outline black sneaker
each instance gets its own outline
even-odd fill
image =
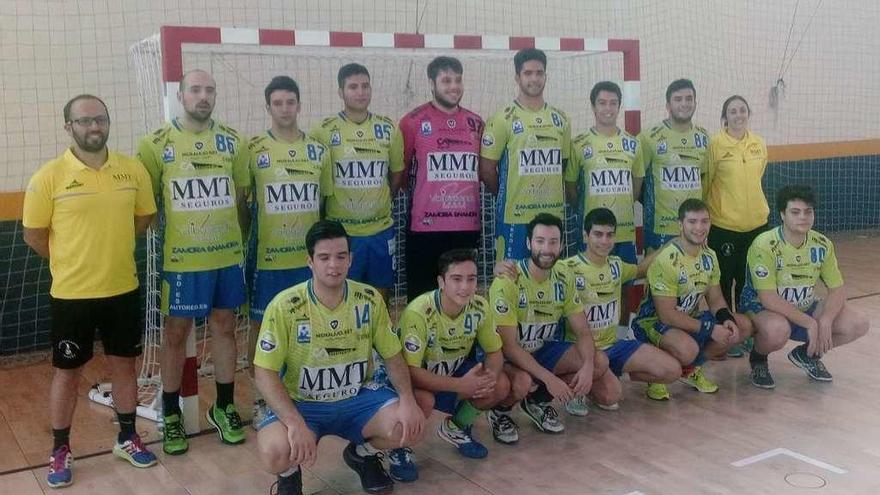
[[[809,357],[806,352],[806,345],[800,345],[792,349],[788,354],[788,359],[795,365],[804,370],[811,379],[824,382],[831,382],[833,377],[827,370],[819,358]]]
[[[768,362],[751,363],[751,383],[758,388],[769,389],[775,388],[775,382],[769,370]]]
[[[492,430],[493,437],[497,442],[508,445],[517,443],[519,439],[518,432],[518,426],[509,415],[510,410],[490,409],[486,415],[488,423]]]
[[[366,456],[362,456],[358,454],[354,443],[349,443],[343,452],[343,460],[349,467],[357,473],[360,478],[363,490],[370,494],[390,494],[393,490],[394,483],[391,477],[387,473],[382,463],[381,451],[374,455]]]
[[[558,413],[554,407],[548,403],[539,403],[534,401],[528,396],[520,401],[520,405],[522,409],[540,431],[547,433],[551,433],[556,434],[564,431],[564,426],[559,419]]]
[[[278,476],[276,481],[270,489],[270,495],[302,495],[302,472],[300,468],[297,471],[289,476],[285,477]]]

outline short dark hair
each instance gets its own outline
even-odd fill
[[[696,96],[696,91],[693,83],[691,80],[682,78],[673,81],[668,87],[666,91],[666,102],[670,104],[672,93],[685,89],[689,89],[693,91],[695,98]]]
[[[270,105],[270,96],[274,91],[281,90],[292,92],[296,95],[298,102],[300,99],[300,92],[299,87],[295,80],[285,75],[278,76],[275,76],[266,87],[264,91],[265,99],[267,105]]]
[[[350,251],[350,239],[344,227],[339,222],[330,220],[320,220],[314,224],[307,232],[305,237],[307,252],[311,258],[314,254],[314,249],[317,243],[322,240],[345,238],[347,245]]]
[[[546,55],[542,50],[534,48],[525,48],[520,50],[515,54],[514,59],[515,73],[519,75],[523,66],[527,61],[533,61],[531,60],[540,61],[546,71],[547,59]]]
[[[429,63],[427,67],[427,75],[430,80],[435,81],[440,71],[445,70],[449,70],[459,75],[463,74],[463,67],[460,61],[456,58],[445,56],[438,56]]]
[[[105,114],[106,112],[109,117],[109,110],[105,102],[98,97],[90,94],[81,94],[74,97],[65,104],[63,108],[63,118],[65,124],[71,121],[71,108],[74,103],[81,100],[89,100],[87,99],[95,100],[101,103],[105,110]]]
[[[724,126],[728,125],[727,124],[726,113],[729,106],[733,101],[739,100],[744,103],[750,116],[751,111],[748,103],[745,98],[739,95],[732,95],[724,101],[721,112],[721,120]]]
[[[531,241],[534,228],[538,225],[551,226],[555,226],[559,229],[560,235],[564,232],[563,221],[558,217],[549,213],[538,213],[527,225],[527,238]]]
[[[438,259],[438,275],[442,277],[447,273],[450,267],[454,264],[471,261],[476,265],[476,253],[474,249],[460,248],[444,251]]]
[[[678,209],[678,220],[680,221],[684,220],[685,215],[689,212],[694,212],[709,211],[706,203],[699,199],[695,198],[689,198],[682,202]]]
[[[611,226],[616,230],[617,223],[615,215],[610,209],[602,207],[591,209],[584,218],[584,231],[588,233],[591,231],[592,227],[596,225],[607,226]]]
[[[602,81],[595,84],[592,89],[590,93],[590,99],[591,105],[595,106],[596,102],[599,92],[604,91],[614,93],[618,97],[618,101],[622,104],[622,93],[620,87],[616,83],[609,81]]]
[[[786,185],[779,189],[776,195],[776,206],[778,212],[783,213],[786,209],[790,201],[796,200],[800,200],[807,204],[815,209],[817,204],[816,194],[812,187],[805,185]]]
[[[346,79],[352,76],[362,74],[370,78],[370,75],[366,67],[360,64],[354,63],[349,63],[340,68],[337,75],[338,85],[340,89],[344,87]]]

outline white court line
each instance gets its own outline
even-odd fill
[[[757,455],[742,459],[730,464],[735,467],[742,467],[768,459],[778,455],[786,455],[793,458],[820,468],[839,474],[846,474],[848,471],[838,467],[793,451],[785,448],[776,448]]]

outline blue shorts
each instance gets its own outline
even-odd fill
[[[311,277],[311,271],[309,267],[275,270],[255,270],[251,283],[250,319],[258,322],[262,321],[263,314],[270,301],[281,291],[305,281]]]
[[[542,366],[547,370],[552,372],[565,353],[574,345],[570,342],[548,341],[539,349],[532,353],[532,357]]]
[[[801,342],[808,342],[808,335],[805,328],[790,321],[789,320],[790,329],[791,327],[790,339]],[[765,310],[763,306],[758,300],[756,294],[755,297],[748,299],[747,304],[742,304],[744,307],[744,311],[748,314],[753,315]],[[818,305],[818,301],[816,301],[803,312],[812,317]],[[740,300],[745,300],[745,293],[744,293]]]
[[[356,396],[351,398],[333,402],[292,401],[307,425],[315,434],[318,439],[326,435],[335,435],[357,444],[363,443],[365,440],[362,434],[363,429],[379,410],[398,401],[398,395],[389,388],[383,387],[373,390],[362,386]],[[280,420],[273,411],[268,410],[262,421],[256,427],[257,431]]]
[[[620,377],[623,373],[623,369],[626,363],[643,343],[636,340],[619,340],[614,344],[603,351],[609,359],[609,367],[616,376]]]
[[[235,309],[246,302],[246,293],[244,275],[242,267],[236,264],[224,268],[194,272],[162,272],[161,308],[162,313],[169,316],[189,318],[200,318],[208,316],[212,309]]]
[[[614,247],[610,254],[620,257],[625,262],[632,264],[638,264],[637,253],[635,243],[634,241],[624,241],[615,243]]]
[[[495,244],[496,262],[506,259],[518,260],[528,258],[530,253],[526,246],[527,234],[527,224],[507,224],[499,220],[496,223],[496,239]]]
[[[638,341],[659,347],[663,336],[671,327],[662,323],[658,319],[649,327],[644,327],[637,317],[632,323],[631,327],[635,336]],[[701,353],[711,340],[711,334],[708,334],[701,338],[697,334],[689,332],[684,332],[697,342]],[[705,311],[694,317],[699,319],[705,315],[711,316],[711,312]]]
[[[660,250],[658,249],[679,235],[658,234],[646,227],[643,229],[644,235],[644,246],[653,250]]]
[[[396,248],[395,227],[393,226],[385,230],[369,236],[354,236],[350,238],[351,243],[352,263],[349,271],[348,278],[383,289],[388,289],[394,286],[395,278],[395,264],[394,260]]]
[[[455,409],[459,401],[457,393],[453,392],[434,392],[435,402],[434,409],[449,414],[455,414]],[[475,360],[471,359],[466,359],[456,370],[451,376],[452,377],[459,378],[463,376],[475,366],[479,363]]]

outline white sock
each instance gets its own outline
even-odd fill
[[[290,476],[294,474],[299,471],[299,466],[295,466],[282,473],[278,474],[279,477],[285,478]]]
[[[380,451],[373,446],[368,442],[366,441],[356,446],[356,453],[360,456],[371,456],[375,455]]]

